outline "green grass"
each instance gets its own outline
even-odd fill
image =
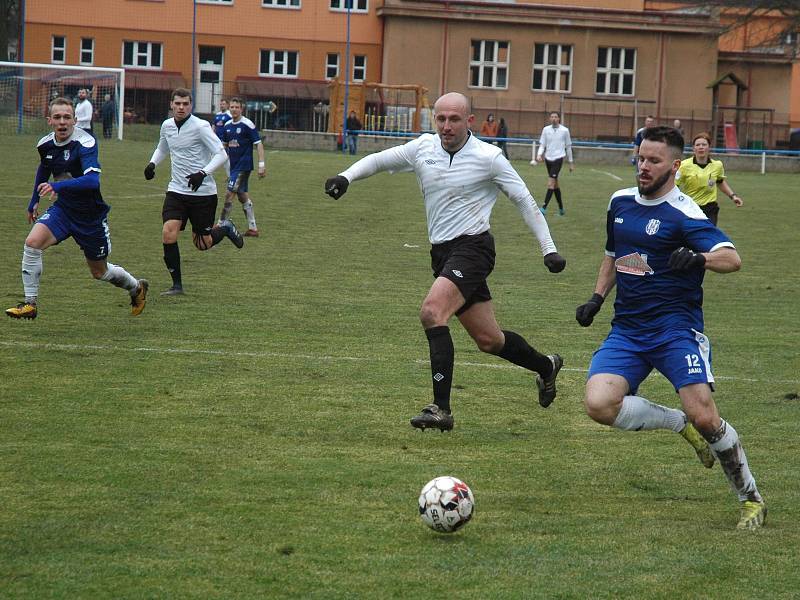
[[[538,408],[532,376],[478,351],[454,321],[456,430],[449,434],[413,432],[407,421],[430,398],[427,347],[416,313],[431,282],[424,213],[414,175],[380,175],[355,184],[338,203],[322,195],[322,182],[350,162],[343,155],[281,151],[268,154],[268,178],[250,182],[262,236],[238,251],[226,242],[202,254],[181,236],[186,297],[163,299],[157,293],[171,284],[162,262],[160,209],[169,169],[163,164],[151,183],[141,176],[156,140],[100,144],[104,194],[111,205],[112,260],[151,282],[152,295],[144,314],[132,319],[124,292],[91,279],[78,247],[70,240],[45,252],[39,319],[33,322],[0,321],[0,596],[11,598],[417,598],[456,595],[469,598],[793,598],[800,586],[797,564],[800,514],[796,462],[800,448],[799,389],[796,316],[797,176],[731,173],[731,183],[747,204],[738,210],[724,199],[720,223],[737,244],[745,265],[739,274],[706,276],[706,329],[713,343],[719,408],[741,435],[760,488],[770,503],[769,526],[753,535],[734,531],[739,508],[718,467],[706,472],[680,437],[666,433],[623,433],[592,423],[581,404],[586,366],[608,329],[609,305],[588,330],[576,326],[573,309],[591,295],[604,241],[604,217],[609,193],[632,182],[632,169],[583,166],[561,177],[568,215],[549,217],[554,237],[569,266],[562,275],[549,274],[515,207],[501,195],[492,218],[499,260],[490,281],[500,324],[523,334],[536,348],[565,356],[557,401],[548,411]],[[19,264],[36,158],[33,136],[3,138],[14,165],[1,174],[0,294],[9,307],[21,298]],[[458,534],[444,537],[423,527],[415,503],[424,482],[445,473],[464,479],[476,493],[477,517]],[[675,406],[678,399],[662,376],[652,376],[640,391],[653,400]],[[538,200],[543,196],[545,170],[517,163]]]

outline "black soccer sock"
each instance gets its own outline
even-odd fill
[[[544,202],[543,207],[543,209],[547,207],[549,203],[553,193],[553,189],[548,189],[546,193]]]
[[[523,337],[514,332],[503,330],[505,338],[505,343],[503,347],[497,355],[502,358],[517,365],[529,370],[534,371],[546,378],[552,374],[553,364],[549,357],[540,353],[530,346]]]
[[[430,358],[433,386],[434,404],[446,412],[450,413],[450,397],[454,360],[454,347],[448,326],[439,326],[424,330],[429,343]]]
[[[552,191],[554,191],[559,208],[563,210],[563,206],[561,192],[560,188],[556,188]]]
[[[173,286],[182,286],[180,262],[180,255],[177,242],[169,244],[165,243],[163,244],[164,252],[164,261],[173,281]]]
[[[212,239],[212,247],[216,245],[226,237],[225,231],[220,227],[216,227],[211,230],[210,235]]]

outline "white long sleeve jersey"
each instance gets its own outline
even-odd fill
[[[91,125],[93,113],[93,107],[91,103],[88,99],[79,102],[75,108],[75,112],[76,126],[83,129],[89,129]]]
[[[566,156],[569,163],[573,162],[571,137],[567,127],[560,125],[557,128],[550,125],[543,128],[539,143],[540,147],[538,153],[540,159],[544,154],[544,158],[549,161],[553,161]]]
[[[226,163],[228,158],[222,143],[213,131],[208,122],[191,114],[178,128],[173,117],[162,122],[159,142],[150,160],[157,165],[169,155],[171,160],[171,179],[168,186],[168,191],[189,195],[203,196],[217,194],[216,180],[210,175],[218,168]],[[202,170],[208,174],[197,191],[192,191],[188,183],[187,176]]]
[[[439,244],[464,235],[475,235],[488,231],[491,212],[500,189],[519,209],[526,223],[537,238],[543,255],[557,251],[546,222],[525,184],[498,147],[482,141],[471,134],[463,147],[451,156],[442,146],[439,135],[424,134],[409,142],[368,156],[358,161],[342,173],[350,182],[367,177],[381,171],[414,171],[424,198],[429,239],[432,244]]]

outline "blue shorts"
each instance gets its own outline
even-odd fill
[[[69,213],[57,205],[52,205],[36,222],[44,225],[52,232],[58,243],[72,236],[83,252],[87,260],[104,260],[111,251],[111,242],[107,219],[108,209],[96,215],[77,215]]]
[[[232,170],[228,181],[227,188],[228,192],[240,193],[244,193],[248,191],[248,184],[251,171],[236,171]]]
[[[637,334],[626,334],[613,329],[599,349],[594,353],[589,370],[588,377],[598,374],[613,374],[625,377],[630,387],[630,393],[635,394],[640,384],[654,368],[664,375],[676,390],[688,385],[702,383],[709,384],[713,390],[714,378],[711,369],[711,345],[707,336],[693,329],[671,330],[655,336],[641,336]]]

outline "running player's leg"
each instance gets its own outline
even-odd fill
[[[25,240],[22,254],[21,267],[22,280],[25,299],[17,305],[4,311],[9,317],[21,319],[35,319],[38,313],[38,300],[40,279],[43,269],[43,251],[50,246],[57,244],[58,240],[52,230],[44,223],[55,217],[48,211],[45,215],[50,214],[50,218],[35,223]],[[54,222],[53,225],[57,232],[60,231],[58,224]],[[62,232],[65,237],[67,232]]]
[[[257,227],[254,215],[253,205],[249,195],[249,178],[252,171],[245,171],[240,174],[239,183],[237,193],[238,199],[242,205],[246,218],[248,224],[248,228],[244,235],[252,237],[258,237],[259,233]]]
[[[163,260],[172,279],[172,286],[163,292],[162,295],[178,295],[183,293],[182,277],[178,239],[179,234],[185,227],[188,216],[188,208],[185,200],[186,196],[172,192],[167,192],[162,210],[162,225]]]
[[[448,325],[449,320],[464,303],[464,298],[456,285],[446,277],[437,277],[422,304],[420,311],[420,320],[428,340],[433,391],[433,404],[425,407],[421,414],[411,420],[412,426],[420,428],[437,427],[443,430],[452,429],[453,423],[450,404],[454,359],[454,348]]]
[[[147,280],[138,280],[122,267],[109,262],[107,258],[111,250],[111,240],[106,216],[102,216],[92,223],[75,223],[72,232],[73,237],[84,253],[90,272],[95,279],[101,280],[128,291],[131,299],[132,314],[139,315],[145,307],[148,284]]]
[[[692,384],[681,388],[679,392],[684,410],[701,434],[708,442],[734,492],[740,501],[742,513],[737,527],[741,529],[755,529],[763,525],[766,514],[766,506],[757,488],[755,479],[751,473],[746,455],[737,432],[730,424],[720,417],[712,396],[710,386],[706,384]]]
[[[221,212],[218,220],[216,225],[222,225],[229,218],[232,207],[232,203],[233,197],[235,193],[227,189],[224,201],[223,208]]]

